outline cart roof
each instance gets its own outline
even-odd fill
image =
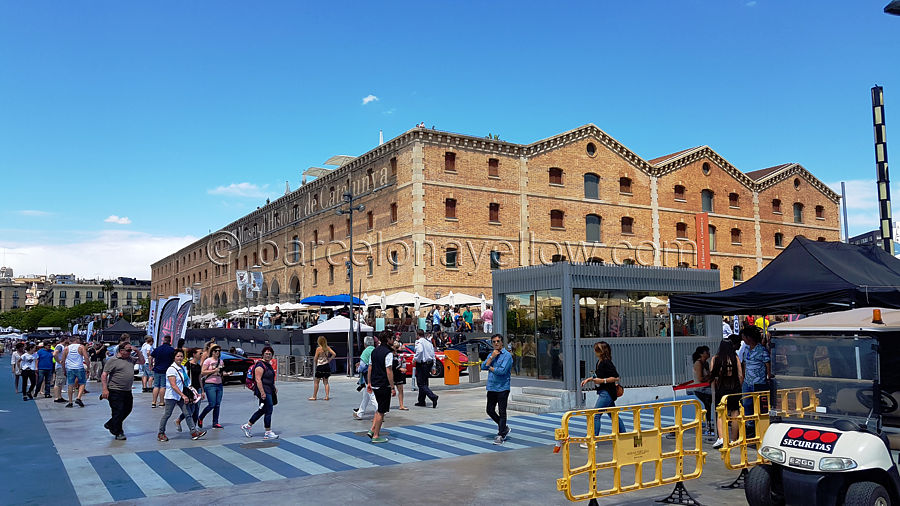
[[[874,308],[870,307],[817,315],[794,321],[775,324],[769,330],[775,332],[829,332],[840,331],[873,332],[900,332],[900,309]],[[872,323],[873,309],[880,309],[883,324]]]

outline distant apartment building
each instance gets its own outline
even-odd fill
[[[150,297],[150,281],[124,277],[118,277],[107,287],[103,281],[95,279],[78,279],[74,275],[54,276],[54,282],[48,285],[39,298],[40,304],[64,307],[72,307],[76,305],[97,300],[105,302],[110,309],[124,308],[136,305],[138,300]]]

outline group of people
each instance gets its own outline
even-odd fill
[[[710,349],[706,346],[699,346],[693,354],[694,366],[694,380],[698,383],[709,383],[710,387],[702,387],[692,391],[704,405],[707,412],[707,423],[712,410],[726,395],[726,409],[729,416],[736,416],[740,408],[739,396],[734,394],[769,390],[771,375],[770,355],[764,340],[763,330],[755,325],[745,325],[738,334],[730,334],[720,342],[716,355],[710,359]],[[724,443],[724,437],[728,436],[730,441],[738,440],[739,426],[733,423],[726,429],[723,419],[718,419],[717,424],[718,437],[713,446],[719,449]],[[744,408],[745,414],[752,414],[754,407],[751,399],[744,399]]]
[[[470,307],[466,306],[461,311],[457,308],[446,306],[435,306],[428,314],[426,321],[426,325],[429,332],[436,332],[441,331],[445,333],[457,332],[461,333],[472,332],[474,329],[474,316]],[[485,311],[481,312],[482,328],[483,332],[489,334],[493,333],[493,312],[489,304]]]
[[[87,350],[95,348],[84,345],[81,336],[64,336],[55,342],[48,340],[37,343],[16,343],[10,359],[17,393],[22,392],[23,401],[33,400],[43,392],[43,398],[54,398],[55,403],[65,403],[67,408],[71,408],[77,405],[84,408],[83,395],[89,393],[86,389],[88,374],[95,362]],[[67,399],[62,396],[66,386]],[[98,358],[97,363],[103,363]]]

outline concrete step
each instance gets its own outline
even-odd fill
[[[541,395],[521,394],[510,394],[510,401],[522,402],[523,403],[537,404],[549,406],[555,401],[559,400],[560,398]]]
[[[516,401],[509,401],[506,408],[509,410],[539,414],[550,412],[552,411],[548,405],[527,403]]]
[[[525,386],[521,388],[523,394],[532,395],[548,396],[549,397],[562,398],[568,394],[567,390],[538,387]]]

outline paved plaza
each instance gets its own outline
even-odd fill
[[[411,385],[406,385],[406,411],[399,411],[396,397],[386,420],[389,444],[372,445],[365,434],[370,422],[354,420],[351,415],[360,398],[352,378],[332,377],[332,400],[307,401],[313,389],[310,381],[279,383],[279,404],[274,411],[273,428],[282,438],[263,442],[261,424],[256,424],[254,438],[246,439],[239,427],[254,409],[254,396],[242,385],[226,386],[220,419],[225,429],[210,429],[211,417],[206,418],[208,434],[203,440],[192,441],[186,432],[176,432],[173,418],[168,427],[169,443],[156,441],[156,428],[163,409],[150,407],[150,394],[140,394],[140,383],[136,383],[134,412],[124,423],[128,441],[116,441],[101,427],[109,414],[107,402],[98,400],[100,386],[91,382],[85,408],[68,408],[44,398],[25,403],[8,388],[2,395],[4,455],[0,459],[11,487],[3,504],[101,504],[115,502],[134,504],[261,504],[348,504],[352,501],[374,501],[384,504],[472,504],[569,504],[556,487],[556,479],[562,475],[561,454],[553,454],[554,429],[560,426],[561,412],[541,415],[510,412],[511,436],[502,447],[491,444],[497,427],[484,415],[484,388],[436,389],[440,396],[438,409],[415,407]],[[686,483],[693,496],[707,504],[743,504],[742,490],[719,490],[718,485],[731,481],[738,473],[725,470],[717,453],[710,449],[703,478]],[[671,492],[670,485],[601,500],[601,504],[646,504]],[[574,448],[572,460],[586,459],[586,451]],[[582,422],[572,424],[573,430],[586,429]],[[35,487],[36,481],[53,483],[47,487]],[[670,413],[662,421],[672,423]]]

